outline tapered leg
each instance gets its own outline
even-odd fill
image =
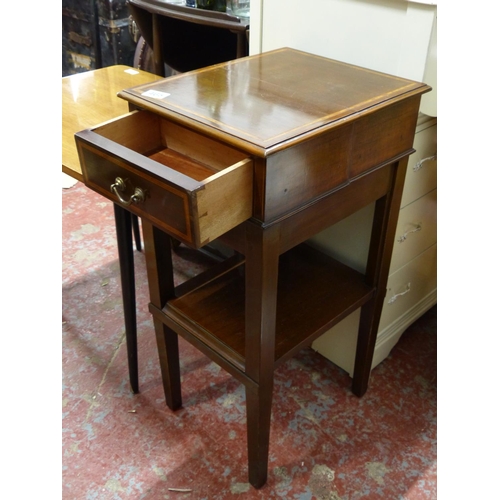
[[[128,360],[130,384],[134,393],[139,393],[138,361],[137,348],[136,302],[135,285],[134,263],[132,243],[131,218],[131,213],[114,203],[114,210],[119,260],[125,325],[126,340]]]
[[[151,305],[160,310],[164,307],[167,301],[175,296],[173,270],[171,237],[143,219],[143,231],[150,297]],[[168,407],[174,410],[180,408],[182,404],[180,378],[180,366],[177,334],[164,325],[160,320],[154,318],[154,323],[165,397]]]
[[[160,320],[154,319],[155,332],[160,362],[165,398],[168,407],[172,410],[178,410],[182,405],[180,367],[178,343],[178,338],[177,334],[164,325]]]
[[[274,368],[277,291],[279,256],[279,228],[275,226],[265,230],[256,224],[248,223],[246,229],[245,270],[245,343],[246,359],[245,372],[258,384],[256,389],[247,387],[246,392],[249,481],[256,489],[266,484],[267,475]]]
[[[273,379],[260,384],[257,392],[247,388],[246,393],[247,427],[249,478],[250,484],[256,488],[260,488],[266,483],[267,477],[271,415],[272,403]]]
[[[138,218],[139,217],[134,214],[131,215],[132,221],[132,227],[137,251],[141,251],[142,250],[141,237],[139,223]]]
[[[361,398],[367,391],[371,372],[371,368],[383,304],[386,293],[387,282],[402,194],[408,159],[407,157],[393,165],[392,191],[376,202],[366,274],[366,282],[375,287],[376,292],[373,298],[361,308],[361,311],[352,388],[353,393]]]
[[[368,388],[371,371],[371,367],[377,338],[380,314],[383,304],[384,293],[382,297],[377,296],[361,308],[360,320],[357,345],[352,387],[352,391],[356,396],[361,397],[365,394]]]

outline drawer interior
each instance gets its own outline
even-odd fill
[[[145,111],[136,111],[95,128],[93,132],[181,173],[195,180],[202,181],[246,158],[245,153],[172,122],[166,120],[155,114]]]

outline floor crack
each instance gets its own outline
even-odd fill
[[[97,398],[100,393],[99,392],[106,379],[108,372],[116,357],[121,347],[126,340],[126,335],[124,331],[119,341],[117,346],[115,347],[114,352],[105,369],[103,375],[99,384],[93,393],[91,397],[90,406],[87,412],[85,419],[85,423],[87,423],[95,406],[98,406]]]

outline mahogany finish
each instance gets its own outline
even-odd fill
[[[146,218],[184,243],[199,248],[212,241],[252,215],[252,191],[253,161],[240,151],[207,138],[201,139],[185,129],[170,125],[156,115],[143,111],[135,111],[126,116],[90,130],[86,130],[76,134],[86,185],[115,202],[117,194],[109,188],[119,178],[125,180],[124,199],[129,199],[139,187],[144,194],[144,200],[140,203],[129,205],[128,209],[142,218]],[[178,137],[178,130],[182,130],[183,140]]]
[[[182,336],[245,384],[247,410],[249,482],[257,488],[266,483],[274,368],[356,309],[362,308],[352,392],[361,397],[367,390],[374,347],[386,284],[407,160],[412,147],[421,94],[431,89],[426,85],[288,49],[282,49],[196,71],[123,91],[120,95],[142,109],[148,120],[160,120],[159,134],[133,134],[126,125],[137,118],[137,113],[113,124],[113,134],[106,127],[77,134],[87,184],[102,193],[109,180],[105,170],[123,167],[134,181],[131,188],[145,181],[183,191],[191,201],[209,190],[206,181],[210,178],[218,188],[205,204],[194,203],[182,212],[160,195],[154,209],[141,202],[129,209],[143,217],[152,313],[154,318],[167,405],[174,410],[181,405],[177,334]],[[207,238],[219,237],[242,255],[197,278],[195,285],[173,288],[169,241],[162,231],[177,236],[164,222],[167,218],[204,229]],[[376,207],[366,274],[359,273],[303,244],[306,239],[376,200]],[[218,171],[214,176],[196,180],[198,162]],[[172,159],[152,160],[160,147],[176,151]],[[188,157],[187,168],[180,173],[175,165],[177,153]],[[131,146],[123,137],[146,135]],[[195,246],[205,244],[205,238],[183,240]],[[250,165],[252,175],[239,175]]]

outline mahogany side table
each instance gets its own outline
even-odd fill
[[[412,148],[421,95],[431,89],[426,85],[290,49],[281,49],[168,78],[161,81],[122,91],[119,95],[143,110],[76,135],[86,185],[112,200],[122,199],[143,221],[150,296],[167,406],[174,410],[182,406],[177,335],[181,335],[246,386],[249,481],[256,488],[266,483],[274,369],[357,308],[362,308],[352,389],[360,397],[368,388],[371,363],[386,284],[407,160]],[[311,248],[305,240],[372,202],[376,203],[367,267],[364,275]],[[218,237],[236,251],[235,256],[178,288],[173,285],[169,234],[198,249]]]

